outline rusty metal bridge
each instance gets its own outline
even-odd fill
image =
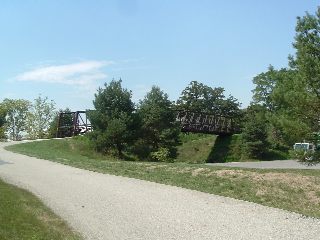
[[[57,126],[56,137],[59,138],[69,137],[81,134],[85,134],[86,132],[91,131],[91,124],[87,116],[87,112],[85,111],[77,111],[75,112],[61,112],[59,113]]]
[[[211,114],[200,112],[189,111],[183,110],[177,110],[176,121],[180,122],[181,126],[181,131],[184,132],[203,133],[219,135],[231,135],[239,132],[240,131],[239,127],[236,123],[233,118]]]

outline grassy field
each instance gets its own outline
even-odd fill
[[[49,209],[41,203],[41,201],[29,192],[6,183],[0,180],[0,239],[3,240],[39,240],[59,240],[64,239],[69,240],[82,239],[78,234],[72,231],[62,219],[57,216]]]
[[[8,150],[53,161],[72,166],[99,172],[141,179],[211,193],[249,201],[269,206],[288,210],[310,216],[320,218],[320,170],[265,170],[224,168],[220,167],[211,167],[201,164],[171,163],[138,162],[130,161],[121,161],[112,157],[102,156],[89,149],[86,141],[71,139],[65,139],[63,140],[51,140],[39,142],[34,142],[10,146]]]

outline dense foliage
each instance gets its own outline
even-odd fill
[[[320,133],[320,40],[320,7],[315,15],[307,13],[305,16],[297,18],[296,34],[293,46],[296,50],[296,54],[289,57],[288,67],[277,70],[270,66],[267,71],[257,75],[253,80],[255,87],[253,91],[253,105],[259,104],[263,108],[266,125],[268,141],[272,149],[290,149],[295,142],[312,141],[311,136],[315,133]],[[251,121],[245,121],[245,129],[249,127]],[[261,136],[256,136],[258,142]],[[319,142],[314,143],[319,145]]]
[[[264,108],[258,105],[251,105],[246,111],[245,123],[246,123],[242,133],[243,147],[243,157],[251,159],[262,159],[268,148],[267,137],[267,123],[265,115],[265,111]]]
[[[98,92],[95,95],[95,99],[93,102],[95,109],[95,111],[90,112],[90,120],[94,128],[94,132],[90,135],[95,147],[98,151],[106,153],[116,149],[119,157],[123,157],[123,150],[132,143],[135,137],[136,125],[134,110],[134,104],[131,99],[132,93],[121,86],[121,80],[118,81],[112,80],[109,84],[105,83],[104,88],[99,88]]]
[[[95,96],[94,104],[95,110],[90,112],[89,117],[94,129],[90,136],[93,145],[96,150],[103,153],[112,153],[115,149],[119,157],[127,157],[133,154],[140,159],[156,161],[171,161],[176,157],[177,151],[177,147],[180,143],[179,135],[180,133],[180,128],[179,124],[176,120],[176,114],[175,110],[181,108],[194,111],[199,111],[199,109],[204,112],[233,117],[238,117],[241,113],[238,101],[231,96],[226,99],[223,94],[223,88],[212,88],[201,83],[193,82],[184,90],[176,105],[170,101],[168,95],[162,91],[159,87],[153,86],[150,92],[149,91],[136,107],[131,100],[131,92],[121,87],[121,80],[118,81],[112,80],[109,84],[105,83],[105,88],[100,88]]]
[[[5,131],[6,115],[6,111],[3,105],[3,104],[0,103],[0,140],[2,139],[6,139]]]
[[[187,87],[183,90],[180,97],[177,101],[177,108],[187,110],[199,112],[213,113],[214,114],[232,117],[239,117],[241,114],[240,108],[240,104],[237,99],[232,96],[225,98],[224,93],[224,89],[220,87],[213,88],[203,84],[196,81],[191,81]]]
[[[14,140],[21,140],[22,137],[27,137],[33,139],[45,138],[49,137],[48,131],[49,131],[50,124],[55,114],[55,109],[53,101],[49,101],[47,97],[43,98],[40,96],[32,102],[22,99],[4,99],[2,103],[0,103],[0,139],[7,138]]]
[[[139,144],[143,146],[143,153],[141,150],[140,154],[143,154],[145,157],[152,153],[151,155],[154,160],[168,160],[176,155],[176,147],[179,143],[179,138],[180,128],[177,122],[175,122],[175,113],[173,109],[173,103],[168,99],[168,95],[162,91],[161,91],[159,87],[154,86],[151,90],[140,103],[138,110],[138,114],[141,120],[141,132]]]
[[[31,107],[28,112],[26,122],[26,130],[29,136],[29,138],[34,139],[40,139],[47,138],[50,134],[49,130],[50,128],[50,124],[54,118],[56,114],[55,109],[55,104],[52,100],[50,101],[49,102],[48,97],[41,98],[43,97],[40,96],[34,100],[34,103],[32,103]]]
[[[4,99],[1,105],[6,113],[6,118],[5,129],[8,133],[10,139],[15,140],[20,140],[22,136],[23,131],[25,131],[27,127],[27,122],[26,124],[29,108],[31,104],[29,101],[21,99]]]

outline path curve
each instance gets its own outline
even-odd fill
[[[300,215],[247,202],[150,182],[98,173],[79,169],[48,161],[9,152],[2,148],[9,143],[0,143],[0,177],[11,183],[18,185],[29,190],[42,199],[49,207],[66,220],[87,239],[146,239],[150,240],[157,239],[211,239],[298,239],[319,239],[320,233],[320,219],[307,218]]]

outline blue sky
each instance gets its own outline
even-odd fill
[[[73,0],[50,0],[27,0],[23,1],[3,0],[0,4],[0,101],[4,98],[20,98],[32,100],[40,94],[54,100],[59,108],[69,107],[73,110],[90,109],[97,88],[112,79],[122,78],[124,87],[132,90],[134,102],[142,98],[152,85],[157,85],[169,94],[170,99],[176,100],[190,81],[196,80],[213,87],[224,87],[227,95],[231,94],[242,102],[244,107],[251,101],[252,79],[256,74],[266,70],[269,64],[279,67],[286,67],[288,54],[295,53],[292,47],[295,31],[296,17],[304,15],[306,11],[314,13],[319,2],[312,0],[271,0],[267,1],[247,0],[238,1],[194,0]]]

